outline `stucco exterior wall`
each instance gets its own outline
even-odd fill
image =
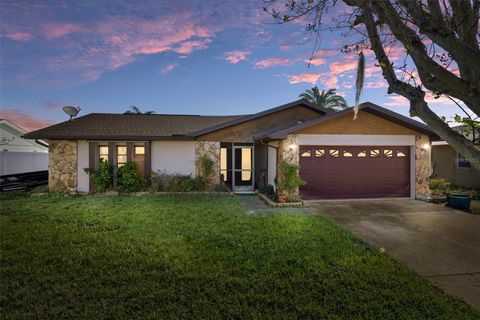
[[[49,140],[49,187],[50,191],[57,192],[76,192],[77,188],[77,172],[78,168],[77,145],[77,141],[67,140]]]
[[[432,148],[432,155],[433,175],[447,180],[454,185],[465,187],[480,187],[480,172],[472,168],[460,168],[457,164],[457,154],[450,145],[434,145]]]
[[[278,142],[271,142],[270,144],[269,142],[268,153],[268,172],[267,183],[275,187],[275,180],[277,173],[277,154]]]
[[[89,192],[89,176],[84,169],[89,167],[89,143],[85,140],[78,140],[77,153],[78,160],[77,167],[77,192]]]
[[[220,142],[212,141],[195,141],[195,159],[198,159],[204,155],[205,155],[214,162],[214,174],[210,178],[208,182],[207,180],[208,187],[212,188],[220,183]],[[201,174],[201,168],[195,160],[195,174],[197,175]]]
[[[196,172],[195,157],[196,152],[195,150],[196,146],[194,141],[152,141],[151,146],[152,157],[151,168],[152,172],[163,171],[169,174],[174,174],[176,173],[195,176]]]

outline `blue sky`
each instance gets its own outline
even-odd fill
[[[81,115],[93,112],[123,112],[133,105],[160,113],[205,114],[243,114],[255,112],[295,100],[302,91],[316,85],[320,88],[336,88],[352,105],[354,97],[353,88],[357,56],[353,53],[344,55],[339,49],[345,44],[351,42],[355,35],[345,35],[346,30],[324,32],[309,68],[308,61],[314,48],[314,42],[305,31],[304,22],[275,25],[272,18],[262,10],[262,0],[248,1],[183,1],[179,2],[137,1],[3,1],[0,5],[1,51],[0,117],[10,119],[29,130],[65,120],[61,107],[65,105],[82,106]],[[366,52],[367,58],[367,79],[362,101],[370,101],[407,115],[408,103],[400,97],[387,95],[386,86],[370,52]],[[338,5],[329,11],[324,20],[326,28],[334,26],[333,19],[349,11],[347,7]],[[448,116],[452,114],[451,106],[446,99],[432,100],[434,111]],[[402,48],[393,48],[392,56],[400,61],[403,52]]]

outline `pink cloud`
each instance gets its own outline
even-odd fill
[[[301,74],[290,76],[289,81],[290,84],[307,83],[314,85],[318,82],[319,78],[324,74],[320,73],[304,73],[306,74]]]
[[[31,33],[21,32],[11,32],[13,33],[4,34],[3,37],[9,38],[9,39],[17,41],[29,41],[33,39],[33,35],[29,34]]]
[[[249,52],[248,51],[244,51],[237,50],[233,51],[225,52],[225,60],[233,64],[236,64],[246,59],[249,54]]]
[[[281,44],[280,49],[284,51],[288,51],[292,49],[292,47],[294,46],[290,45],[284,44],[286,45],[282,45]]]
[[[178,47],[173,51],[183,54],[189,54],[194,51],[196,50],[203,49],[207,48],[207,45],[212,41],[209,39],[204,39],[206,40],[196,41],[188,41],[181,43],[179,47]]]
[[[340,73],[355,70],[357,67],[358,62],[356,61],[336,61],[330,64],[330,71],[337,73]]]
[[[165,74],[166,74],[172,71],[179,66],[178,65],[177,63],[169,63],[165,65],[161,70],[162,73]]]
[[[334,75],[328,74],[327,77],[323,78],[320,80],[323,85],[325,86],[325,88],[331,89],[338,88],[338,77]]]
[[[324,64],[326,61],[326,59],[320,58],[311,58],[313,59],[309,59],[303,60],[306,62],[311,65],[318,66]]]
[[[18,109],[2,109],[0,112],[0,118],[8,120],[22,128],[27,131],[31,131],[46,127],[53,124],[55,122],[48,120],[44,120],[33,117],[32,115],[22,110]]]
[[[43,29],[43,33],[45,37],[46,38],[50,40],[53,39],[60,38],[70,34],[75,33],[82,30],[82,28],[80,25],[68,23],[51,23],[46,25]]]
[[[258,61],[254,64],[254,68],[257,69],[263,69],[272,67],[277,66],[282,66],[289,65],[291,64],[291,60],[289,58],[273,57],[272,58],[268,58],[260,61]]]

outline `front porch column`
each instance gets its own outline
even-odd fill
[[[285,195],[290,198],[299,198],[299,189],[297,188],[294,192],[288,193],[286,191],[282,190],[278,187],[279,183],[283,177],[279,169],[280,162],[285,162],[299,166],[299,147],[297,137],[296,135],[288,135],[287,139],[281,140],[279,143],[277,155],[277,184],[276,186],[279,193]]]
[[[431,149],[429,137],[425,135],[417,135],[415,138],[415,194],[416,197],[430,197],[429,183],[429,179],[432,174],[431,155]]]
[[[214,172],[207,182],[207,188],[212,189],[216,186],[220,184],[220,142],[210,141],[195,141],[195,157],[196,161],[195,166],[195,173],[197,177],[202,171],[197,160],[201,157],[205,156],[214,162]]]

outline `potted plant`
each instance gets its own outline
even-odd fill
[[[459,193],[448,193],[447,198],[448,204],[452,207],[456,209],[463,210],[470,210],[471,201],[472,197],[470,195]]]
[[[280,194],[282,195],[279,195],[277,196],[279,204],[280,203],[285,203],[286,201],[286,195]]]

